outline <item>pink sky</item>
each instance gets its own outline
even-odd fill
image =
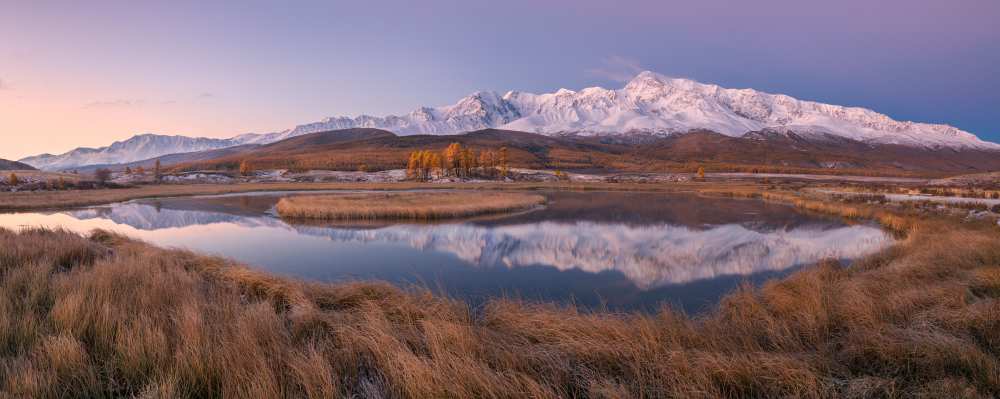
[[[620,1],[577,0],[483,2],[451,0],[419,2],[392,0],[358,2],[300,1],[291,6],[270,1],[210,2],[183,0],[166,2],[102,1],[0,1],[0,158],[15,159],[40,153],[61,153],[80,146],[98,147],[142,133],[229,137],[242,133],[275,131],[337,115],[406,113],[419,106],[448,104],[476,90],[551,92],[561,87],[618,86],[622,77],[640,68],[729,87],[747,87],[830,103],[871,108],[898,119],[951,124],[994,141],[1000,141],[996,110],[1000,108],[1000,28],[1000,0],[906,0],[818,2],[783,0]]]

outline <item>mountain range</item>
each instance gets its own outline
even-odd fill
[[[606,138],[617,140],[664,138],[695,132],[713,132],[727,137],[753,139],[761,134],[791,136],[801,141],[826,142],[841,140],[872,146],[892,145],[924,150],[979,151],[1000,152],[1000,145],[982,140],[975,135],[947,125],[897,121],[871,110],[799,100],[785,95],[765,93],[750,89],[729,89],[685,79],[673,78],[647,71],[638,74],[621,89],[587,88],[577,91],[561,89],[553,93],[537,94],[511,91],[501,95],[495,92],[476,92],[451,105],[439,107],[422,107],[406,115],[378,117],[363,115],[356,117],[334,117],[279,132],[263,134],[246,134],[227,139],[198,138],[144,134],[101,148],[79,148],[61,155],[46,154],[25,158],[21,162],[46,170],[62,170],[92,165],[133,163],[165,155],[224,149],[244,145],[264,145],[311,133],[354,128],[380,129],[400,135],[450,135],[491,128],[532,133],[556,137]]]

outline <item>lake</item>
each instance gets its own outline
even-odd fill
[[[748,199],[705,198],[697,195],[629,192],[545,192],[549,203],[535,210],[510,215],[434,224],[407,223],[357,226],[289,222],[276,217],[272,208],[281,197],[302,193],[262,193],[141,200],[61,211],[0,214],[0,227],[59,227],[84,233],[97,228],[114,231],[161,246],[183,248],[234,259],[272,273],[319,281],[381,280],[402,286],[418,285],[476,304],[498,296],[572,304],[589,309],[654,311],[666,303],[692,313],[703,311],[742,283],[758,284],[829,257],[845,263],[892,245],[893,237],[874,225],[861,224],[847,225],[838,219],[803,213],[789,206]]]

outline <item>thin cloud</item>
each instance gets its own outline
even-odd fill
[[[168,106],[197,101],[208,101],[217,97],[214,93],[204,92],[195,96],[191,99],[178,101],[174,99],[155,99],[151,100],[141,99],[120,99],[93,101],[84,105],[84,108],[96,109],[107,108],[125,108],[145,106]]]
[[[85,104],[84,108],[123,108],[139,106],[143,105],[145,102],[140,99],[114,99],[116,100],[99,101],[95,101]]]
[[[635,59],[627,57],[615,55],[604,59],[600,67],[591,68],[587,70],[588,74],[599,77],[618,82],[626,82],[630,80],[639,73],[645,70],[639,61]]]

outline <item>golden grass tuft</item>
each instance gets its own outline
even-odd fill
[[[398,193],[371,193],[301,196],[282,198],[276,206],[278,214],[285,218],[351,221],[405,220],[435,220],[459,218],[502,213],[529,209],[545,202],[545,197],[537,194],[510,192],[402,192]]]

